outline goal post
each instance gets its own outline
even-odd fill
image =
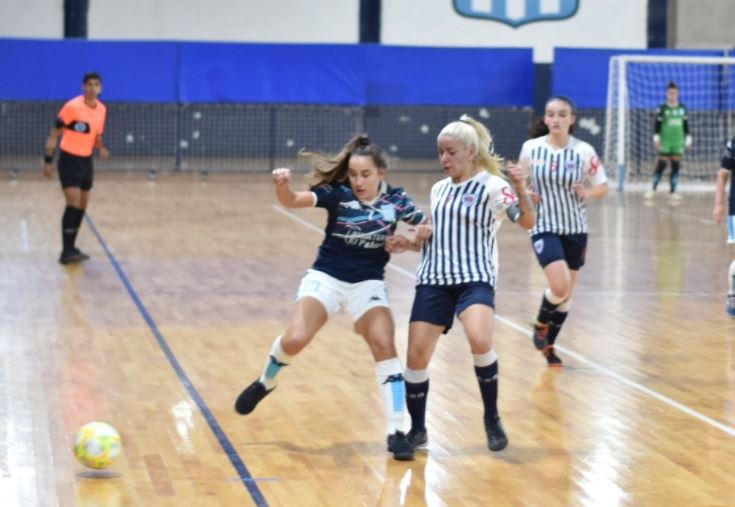
[[[690,181],[711,181],[715,178],[724,143],[733,132],[733,112],[735,108],[735,57],[631,55],[619,55],[610,58],[606,109],[604,159],[620,191],[630,181],[650,181],[657,156],[653,141],[656,110],[666,99],[666,89],[669,82],[675,82],[680,91],[679,101],[686,107],[689,119],[689,131],[693,141],[682,157],[681,178]]]

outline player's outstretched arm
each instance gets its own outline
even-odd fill
[[[272,175],[276,196],[280,204],[287,208],[296,208],[313,207],[315,204],[315,196],[313,192],[309,191],[303,191],[295,192],[291,187],[291,171],[287,168],[279,168],[273,170]]]

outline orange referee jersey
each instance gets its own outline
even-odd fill
[[[107,107],[97,99],[97,105],[93,108],[87,105],[82,94],[66,102],[59,112],[57,126],[64,126],[60,149],[68,153],[83,157],[88,157],[92,155],[96,138],[104,133]]]

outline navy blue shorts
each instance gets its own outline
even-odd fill
[[[488,282],[471,282],[463,284],[447,286],[431,285],[416,285],[415,297],[410,318],[410,322],[419,321],[444,326],[445,334],[451,329],[455,314],[459,315],[472,304],[482,304],[494,308],[494,289]]]
[[[533,248],[539,263],[543,267],[557,260],[565,260],[568,265],[570,270],[578,270],[584,265],[585,259],[587,240],[587,233],[566,235],[560,235],[553,233],[539,233],[531,237]]]

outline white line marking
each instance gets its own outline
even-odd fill
[[[29,249],[28,233],[27,224],[25,220],[21,220],[20,225],[20,233],[22,250],[25,252],[29,252],[30,248]]]
[[[580,362],[597,370],[615,379],[631,388],[651,397],[683,413],[701,421],[735,438],[735,428],[726,425],[664,395],[625,377],[565,347],[556,344],[556,348]],[[292,220],[318,233],[324,233],[321,229],[279,206],[273,205],[274,210]],[[495,319],[528,336],[532,335],[529,329],[495,313]],[[415,281],[415,274],[390,262],[387,267]]]

